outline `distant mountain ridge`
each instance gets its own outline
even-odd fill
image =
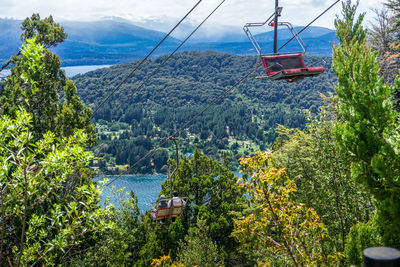
[[[146,54],[164,37],[165,33],[149,29],[135,25],[126,20],[112,18],[106,20],[87,22],[67,21],[61,22],[68,36],[67,40],[53,50],[60,55],[63,65],[77,65],[110,64],[129,62],[141,58]],[[209,36],[204,33],[192,39],[182,47],[181,51],[212,51],[223,52],[240,55],[254,55],[255,51],[242,30],[239,26],[236,33],[232,26],[227,30],[221,32],[220,36],[214,34]],[[307,46],[310,55],[331,56],[331,43],[337,41],[335,31],[321,27],[308,27],[301,35]],[[5,61],[15,54],[21,43],[19,39],[21,32],[20,26],[22,21],[10,19],[0,19],[0,61]],[[156,52],[154,56],[170,53],[181,41],[170,36]],[[257,40],[262,40],[263,52],[268,53],[272,50],[273,32],[271,31],[256,35]],[[284,29],[279,32],[279,43],[281,44],[290,37],[290,33]],[[283,51],[299,50],[298,44],[291,42]],[[295,27],[298,32],[302,27]],[[190,25],[185,25],[187,31]]]

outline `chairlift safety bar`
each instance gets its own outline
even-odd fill
[[[251,27],[262,27],[266,25],[266,24],[271,25],[274,21],[275,11],[265,22],[253,23],[246,23],[243,28],[244,31],[259,55],[262,55],[262,51],[261,47],[250,30]],[[296,32],[291,23],[287,22],[278,22],[278,26],[286,26],[289,30],[292,35],[293,35],[292,39],[296,39],[297,43],[301,46],[302,52],[297,52],[295,53],[300,53],[305,54],[307,49],[305,44],[297,32]],[[282,54],[288,54],[286,53],[279,53]],[[290,52],[291,55],[294,52]]]

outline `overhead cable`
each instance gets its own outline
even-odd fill
[[[116,177],[110,182],[105,186],[107,186],[111,185],[114,182],[121,177],[129,172],[129,170],[130,170],[141,162],[149,157],[154,155],[156,151],[160,150],[170,139],[177,136],[185,129],[194,121],[208,110],[213,106],[219,101],[225,97],[225,95],[237,87],[250,75],[255,71],[251,70],[250,72],[245,75],[239,80],[231,87],[227,89],[210,103],[210,104],[188,121],[171,135],[162,142],[154,149],[150,151],[137,161],[133,164],[122,174]]]
[[[202,1],[203,0],[199,0],[191,9],[165,36],[151,51],[152,52],[148,53],[146,57],[140,61],[132,71],[123,79],[107,97],[99,104],[93,112],[92,116],[107,102],[114,93],[118,91],[123,84],[129,79],[144,62],[151,56],[154,52],[171,34],[188,16]]]
[[[306,26],[290,39],[275,52],[274,50],[274,53],[280,52],[279,51],[283,48],[290,42],[306,29],[317,20],[323,15],[330,9],[337,4],[340,0],[338,0],[335,2],[330,6],[323,12],[308,24]]]
[[[131,97],[143,87],[161,68],[168,61],[192,36],[209,18],[213,15],[226,0],[224,0],[203,20],[180,44],[153,72],[147,76],[147,78],[130,94],[126,100],[119,104],[119,108],[120,107],[127,102],[130,97]]]

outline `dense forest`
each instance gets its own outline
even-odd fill
[[[400,254],[400,120],[398,104],[400,88],[399,65],[399,42],[400,5],[398,1],[387,1],[388,13],[378,13],[378,20],[388,19],[388,27],[367,30],[363,26],[363,14],[357,16],[357,5],[348,0],[342,3],[342,14],[334,21],[340,43],[333,46],[332,69],[337,78],[332,96],[326,91],[306,101],[298,100],[309,108],[305,115],[308,122],[295,129],[289,124],[276,126],[276,138],[272,141],[263,139],[267,130],[261,128],[267,120],[262,113],[268,105],[272,106],[274,97],[263,91],[247,89],[270,83],[252,81],[230,95],[213,110],[219,116],[205,115],[217,125],[208,132],[189,127],[180,140],[198,139],[197,143],[212,141],[216,134],[224,135],[218,125],[222,117],[226,136],[228,142],[271,143],[271,151],[255,151],[239,158],[242,177],[235,176],[227,153],[217,160],[193,146],[190,157],[181,157],[179,162],[169,158],[169,150],[160,150],[158,155],[148,161],[141,171],[167,168],[174,174],[162,184],[158,200],[178,194],[185,202],[180,201],[182,211],[158,222],[152,215],[157,209],[140,213],[134,191],[127,194],[118,189],[111,193],[120,198],[119,205],[100,202],[102,191],[109,180],[95,182],[92,165],[95,159],[93,150],[111,150],[103,155],[121,161],[140,153],[138,147],[146,151],[158,143],[157,139],[175,129],[168,124],[169,118],[163,114],[177,109],[193,115],[189,110],[196,102],[199,109],[214,96],[194,89],[186,96],[191,107],[177,96],[167,102],[152,90],[137,95],[149,100],[133,105],[125,104],[122,99],[127,93],[119,92],[120,102],[115,100],[92,123],[93,110],[79,97],[74,81],[66,78],[58,56],[48,50],[66,39],[63,28],[50,17],[42,19],[37,13],[23,22],[22,48],[11,61],[11,73],[0,87],[0,260],[1,266],[304,266],[363,266],[363,250],[370,247],[391,247],[393,253]],[[283,112],[293,112],[289,107],[301,92],[295,90],[311,81],[306,80],[295,85],[276,83],[274,91],[293,92],[280,99]],[[107,95],[106,88],[84,92],[86,101],[93,94]],[[124,151],[137,149],[136,154],[117,155],[117,146],[128,146]],[[251,141],[246,119],[256,126],[255,141]],[[227,57],[232,56],[201,52],[198,56]],[[170,87],[185,84],[164,78]],[[173,113],[173,122],[187,117]],[[211,86],[216,96],[224,87]],[[228,144],[223,140],[220,150],[226,152],[232,148],[222,149]],[[91,105],[99,104],[99,97],[93,97]],[[238,112],[232,118],[225,111]],[[98,139],[105,141],[93,148]],[[123,122],[121,114],[130,114]],[[227,123],[243,123],[239,127]],[[131,111],[127,113],[121,111],[130,107]]]
[[[122,166],[133,164],[150,150],[193,118],[224,91],[230,88],[247,72],[254,68],[256,56],[241,56],[211,52],[184,52],[173,56],[143,87],[141,83],[165,60],[166,56],[152,59],[132,76],[111,99],[94,116],[98,137],[98,143],[94,150],[97,158],[95,166],[100,168],[103,173],[117,173],[125,170]],[[306,64],[325,64],[326,71],[321,76],[306,79],[297,83],[277,82],[249,78],[204,114],[191,123],[180,135],[179,145],[183,154],[191,153],[195,147],[216,159],[220,159],[223,153],[227,153],[232,169],[238,169],[238,160],[241,156],[257,150],[269,150],[276,136],[275,129],[279,124],[292,128],[304,128],[307,121],[304,110],[310,110],[314,115],[322,103],[321,95],[328,95],[332,93],[336,78],[331,69],[331,59],[310,56],[305,58]],[[94,71],[83,75],[76,75],[73,79],[78,89],[78,94],[87,105],[95,108],[139,62],[134,62]],[[129,171],[134,173],[165,172],[165,163],[161,165],[160,160],[168,156],[166,151],[160,151],[151,159],[144,160]]]

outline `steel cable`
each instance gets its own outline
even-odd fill
[[[106,98],[99,104],[93,112],[92,116],[109,100],[112,95],[120,89],[120,88],[136,71],[154,52],[171,34],[188,16],[202,1],[203,0],[199,0],[191,9],[166,35],[151,51],[152,52],[148,53],[146,57],[140,61],[132,71],[122,80]]]
[[[337,4],[340,0],[338,0],[334,3],[318,16],[308,24],[306,26],[290,39],[275,52],[273,53],[276,53],[280,51],[283,48],[290,42],[306,29],[318,19],[323,15],[330,9]]]
[[[118,179],[129,172],[129,170],[130,170],[142,161],[151,156],[155,154],[155,152],[161,149],[162,149],[163,144],[164,145],[169,141],[171,137],[175,137],[194,121],[203,114],[220,100],[225,97],[225,95],[237,87],[250,75],[255,71],[251,70],[250,72],[245,75],[231,87],[227,89],[210,103],[210,104],[188,121],[171,135],[162,142],[154,149],[153,149],[146,154],[127,169],[124,173],[119,175],[105,186],[109,186]]]
[[[214,14],[217,10],[226,0],[224,0],[203,20],[181,43],[155,70],[149,75],[147,77],[128,97],[127,99],[118,105],[117,110],[124,104],[128,101],[130,97],[131,97],[142,88],[161,68],[161,67],[165,65],[168,60],[175,54],[200,27]]]

